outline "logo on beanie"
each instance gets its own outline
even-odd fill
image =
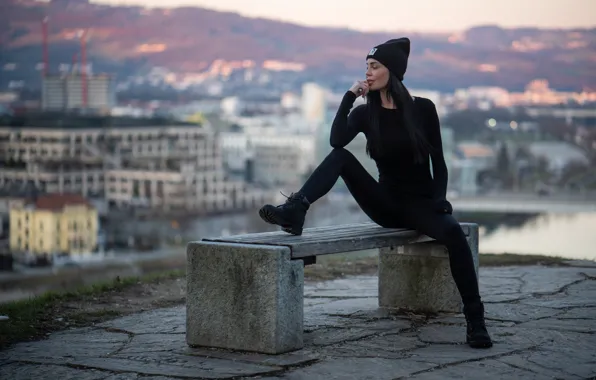
[[[372,48],[369,52],[368,56],[369,55],[374,55],[376,53],[377,49],[378,48]]]

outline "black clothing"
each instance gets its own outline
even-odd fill
[[[414,229],[438,241],[447,247],[449,254],[451,271],[464,303],[480,301],[478,284],[472,256],[466,237],[460,225],[451,215],[435,211],[433,200],[424,197],[408,196],[393,192],[375,180],[349,151],[343,148],[335,148],[314,171],[299,192],[312,204],[316,200],[331,190],[337,179],[341,176],[355,200],[372,221],[385,228],[409,228]]]
[[[384,43],[376,46],[370,50],[366,58],[374,58],[386,67],[387,67],[389,71],[399,78],[402,82],[406,71],[410,52],[410,40],[405,37],[401,38],[388,40]]]
[[[464,305],[464,314],[466,321],[466,340],[469,345],[474,348],[489,348],[493,346],[492,341],[486,327],[484,316],[484,305],[480,302],[477,302]]]
[[[418,120],[419,125],[423,127],[428,141],[433,149],[431,154],[433,170],[432,178],[430,170],[430,162],[427,158],[423,163],[417,164],[414,160],[414,151],[408,134],[403,125],[400,110],[382,108],[379,116],[380,134],[382,145],[381,149],[383,153],[380,157],[374,157],[379,171],[379,182],[387,187],[393,192],[416,195],[434,199],[438,201],[446,199],[446,194],[448,175],[443,153],[439,119],[434,103],[428,99],[422,98],[417,98],[414,102],[414,113]],[[357,96],[349,90],[344,96],[332,125],[330,139],[331,146],[335,148],[342,148],[354,139],[357,134],[361,132],[368,136],[368,125],[367,105],[361,105],[350,111]]]
[[[433,103],[429,99],[417,98],[414,103],[416,107],[415,111],[422,119],[427,137],[434,149],[432,157],[434,178],[431,178],[429,162],[414,164],[414,156],[406,131],[400,124],[399,110],[383,109],[380,117],[381,137],[385,148],[382,155],[374,158],[380,171],[378,183],[351,153],[343,148],[360,132],[367,133],[366,122],[366,105],[358,107],[348,116],[356,96],[349,91],[344,97],[333,124],[330,139],[333,150],[314,171],[298,193],[304,196],[311,204],[330,191],[339,177],[343,179],[352,195],[362,209],[375,223],[388,228],[410,228],[435,239],[447,247],[449,255],[452,274],[464,304],[480,302],[478,283],[471,252],[464,233],[459,224],[449,213],[437,209],[437,204],[444,204],[447,184],[447,171],[442,152],[440,132],[438,117]]]
[[[281,226],[283,231],[295,235],[302,235],[306,213],[310,206],[310,204],[303,194],[294,193],[289,196],[284,204],[276,206],[270,205],[264,205],[259,211],[259,216],[267,223]]]

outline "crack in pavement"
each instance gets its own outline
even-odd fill
[[[466,363],[478,362],[490,359],[502,358],[503,357],[515,355],[526,351],[530,351],[535,349],[540,346],[532,346],[524,349],[514,350],[506,353],[502,353],[484,357],[465,360],[461,360],[439,365],[423,370],[413,372],[405,376],[401,376],[391,380],[400,380],[404,379],[424,373],[431,372],[438,370],[455,366]]]
[[[514,364],[503,361],[497,359],[498,362],[508,366],[512,368],[529,372],[536,375],[539,375],[539,373],[532,370],[515,365]]]
[[[504,322],[513,323],[517,325],[533,321],[536,321],[546,319],[552,319],[550,318],[559,319],[555,317],[557,317],[561,315],[566,313],[567,310],[556,309],[557,313],[553,315],[549,315],[540,317],[530,318],[529,320],[525,321],[513,320],[503,319],[487,316],[486,315],[484,319],[497,322]],[[572,319],[577,319],[575,318],[569,318]],[[550,308],[553,309],[555,308]]]
[[[104,372],[108,375],[103,379],[109,378],[115,374],[123,374],[132,373],[136,374],[138,378],[160,377],[165,375],[141,373],[135,370],[111,370],[99,366],[75,363],[41,363],[24,359],[15,361],[12,363],[20,363],[34,365],[49,365],[75,369],[82,370],[87,370],[91,369],[100,372]],[[278,367],[275,370],[260,372],[256,374],[249,374],[224,376],[218,376],[219,379],[232,380],[238,380],[248,378],[258,378],[264,376],[272,376],[281,375],[289,371],[310,366],[321,360],[320,358],[313,358],[313,359],[293,365],[277,365],[265,363],[256,363],[262,366]],[[182,376],[168,373],[168,377],[179,379],[211,380],[215,377]],[[236,362],[241,362],[247,364],[255,365],[255,362],[233,359],[235,360],[216,358],[222,360],[228,360]],[[194,367],[188,366],[178,366],[178,367],[191,369]],[[137,361],[142,364],[152,364],[147,362]]]
[[[282,376],[287,373],[293,371],[297,369],[306,368],[312,366],[317,363],[321,361],[321,359],[320,358],[316,358],[311,362],[305,363],[301,363],[294,365],[290,365],[283,367],[284,368],[280,371],[276,371],[278,372],[274,375],[282,375]],[[260,378],[266,374],[255,374],[253,375],[247,375],[238,377],[237,379]],[[237,378],[235,378],[226,378],[226,380],[233,380]],[[266,373],[267,377],[268,376],[272,374]]]
[[[344,296],[316,296],[312,295],[310,296],[306,296],[303,298],[308,299],[330,299],[334,300],[329,302],[334,302],[340,300],[346,300],[363,299],[378,298],[378,296],[360,296],[356,297]]]
[[[526,296],[514,299],[499,301],[484,301],[483,299],[483,303],[488,304],[515,304],[527,299],[531,297]],[[514,294],[512,293],[503,293],[499,294],[492,294],[495,296],[505,295]]]
[[[529,351],[528,353],[524,353],[520,355],[523,360],[527,362],[531,363],[537,367],[552,373],[553,372],[562,372],[568,375],[575,376],[574,374],[571,374],[559,368],[550,368],[543,365],[534,361],[530,360],[531,354]],[[499,360],[498,361],[504,364],[507,364],[511,366],[516,367],[518,367],[510,363]],[[556,377],[551,378],[554,380],[562,380],[565,378]],[[525,368],[521,368],[519,369],[524,369],[530,371],[532,370],[530,370]],[[534,351],[535,352],[540,352],[539,347],[538,350]],[[531,372],[539,374],[538,373],[534,371]]]
[[[552,371],[562,372],[568,375],[575,376],[577,376],[573,374],[568,372],[563,369],[557,368],[548,367],[542,364],[535,361],[531,360],[530,356],[528,356],[524,359],[530,363],[539,367],[545,370]]]
[[[91,369],[103,372],[108,372],[114,374],[120,374],[133,373],[137,374],[137,377],[152,377],[165,376],[165,375],[151,374],[142,374],[134,370],[107,370],[101,367],[93,365],[78,364],[72,363],[65,363],[64,366],[71,368],[84,370]],[[261,372],[257,374],[247,375],[242,375],[218,376],[219,379],[232,380],[239,380],[247,378],[253,378],[265,376],[274,376],[282,374],[287,371],[284,368],[274,370]],[[212,380],[214,377],[189,376],[172,374],[168,374],[167,376],[172,378],[181,379],[206,380]],[[193,369],[193,367],[184,367],[178,366],[184,368]]]
[[[541,298],[545,296],[552,296],[556,295],[563,294],[567,295],[567,291],[571,286],[579,284],[591,280],[588,278],[582,278],[584,279],[579,279],[577,280],[562,286],[562,287],[557,290],[550,292],[536,292],[530,293],[531,296],[535,298]],[[585,273],[581,272],[582,275],[587,276]]]
[[[123,345],[114,351],[100,357],[105,357],[107,358],[115,355],[119,353],[129,346],[136,334],[132,332],[125,330],[111,327],[102,328],[102,329],[107,332],[116,333],[127,334],[128,336],[128,340],[122,344]]]

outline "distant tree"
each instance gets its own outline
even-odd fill
[[[574,135],[575,128],[571,125],[567,125],[563,120],[557,118],[549,117],[544,117],[539,120],[539,125],[541,130],[549,136],[559,141],[564,141],[569,139],[569,137]]]
[[[505,144],[503,144],[500,148],[498,153],[496,165],[497,165],[497,169],[498,173],[503,174],[508,173],[510,170],[510,165],[511,165],[507,148]]]
[[[590,171],[590,167],[580,162],[572,162],[565,166],[558,181],[559,185],[565,186],[569,182],[577,179],[585,175]]]
[[[498,152],[496,164],[496,171],[497,177],[502,181],[503,187],[508,189],[512,187],[513,182],[512,171],[512,167],[508,151],[506,144],[502,144]]]
[[[527,160],[531,159],[531,155],[526,146],[519,146],[516,150],[514,157],[516,161],[521,160]]]
[[[541,181],[545,183],[549,183],[553,175],[554,174],[550,171],[548,159],[544,157],[540,157],[537,159],[535,172],[537,180]]]

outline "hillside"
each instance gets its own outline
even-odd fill
[[[250,59],[259,62],[270,59],[304,63],[314,73],[321,75],[331,74],[362,75],[365,53],[377,43],[401,34],[362,33],[345,29],[314,28],[268,20],[243,17],[237,14],[197,8],[179,8],[163,10],[149,10],[138,7],[110,6],[91,4],[84,0],[54,0],[49,3],[26,0],[0,0],[0,64],[17,63],[8,71],[4,68],[3,80],[37,77],[35,67],[42,59],[40,20],[49,15],[50,57],[53,72],[59,63],[69,63],[73,54],[78,50],[77,29],[91,28],[88,48],[90,60],[100,69],[126,76],[143,67],[158,65],[180,72],[194,72],[204,70],[215,59],[236,60]],[[492,25],[470,29],[458,35],[408,34],[413,41],[411,63],[407,79],[413,85],[449,89],[474,85],[497,85],[513,90],[520,90],[533,78],[547,78],[554,88],[574,90],[585,88],[596,89],[596,29],[576,30],[504,29]]]

